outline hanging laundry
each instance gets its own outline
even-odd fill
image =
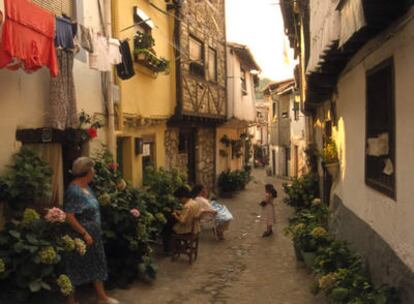
[[[90,53],[93,53],[94,51],[91,33],[90,29],[80,24],[80,43],[81,47]]]
[[[4,0],[0,0],[0,31],[1,29],[1,27],[4,21],[5,16],[4,13]],[[0,33],[0,38],[1,36],[1,32]]]
[[[27,72],[32,72],[37,70],[44,66],[48,67],[52,76],[56,77],[58,73],[58,66],[54,44],[55,28],[55,17],[49,12],[26,0],[5,0],[5,22],[3,28],[2,40],[0,46],[0,69],[5,67],[16,70],[21,66]]]
[[[129,44],[127,40],[125,40],[121,42],[120,50],[122,57],[122,62],[116,66],[118,75],[120,79],[126,80],[132,78],[135,74],[134,68],[133,66],[133,62],[130,49]]]
[[[67,49],[74,49],[74,37],[72,23],[71,21],[65,18],[61,17],[56,17],[56,29],[55,46],[60,48]]]
[[[122,57],[120,51],[120,41],[116,39],[110,38],[109,41],[109,54],[110,62],[112,65],[116,65],[121,63],[122,61]]]
[[[57,54],[60,72],[56,78],[52,78],[50,84],[50,102],[48,108],[47,106],[48,112],[46,118],[46,126],[63,130],[67,128],[78,128],[78,117],[76,104],[76,96],[73,73],[74,57],[74,52],[69,50],[58,49]]]
[[[103,72],[107,71],[111,71],[112,66],[111,65],[109,55],[109,43],[107,38],[103,35],[99,33],[92,33],[92,39],[94,52],[89,54],[89,60],[90,68]]]

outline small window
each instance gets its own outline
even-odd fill
[[[277,104],[278,103],[274,102],[272,104],[272,113],[273,117],[277,117]]]
[[[247,89],[246,73],[244,69],[241,69],[240,79],[241,83],[242,94],[245,95],[247,95],[248,94]]]
[[[208,70],[209,80],[212,81],[217,81],[217,52],[213,48],[209,48],[208,65]]]
[[[189,40],[189,44],[190,62],[191,60],[190,67],[190,71],[194,74],[204,78],[204,71],[205,67],[204,58],[204,46],[202,42],[196,38],[192,36],[190,36]]]
[[[61,15],[64,14],[69,17],[74,17],[74,1],[72,0],[32,0],[33,4],[34,3],[57,15]]]
[[[392,59],[389,59],[368,72],[366,76],[366,147],[365,170],[365,180],[367,185],[388,196],[395,199],[396,195],[395,190],[396,162],[395,164],[395,105],[394,96],[395,92],[394,83],[394,64]]]

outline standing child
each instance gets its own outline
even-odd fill
[[[275,213],[274,200],[277,196],[277,192],[275,188],[270,184],[266,184],[265,187],[265,199],[261,202],[262,210],[262,219],[263,217],[266,223],[266,230],[263,234],[262,237],[267,237],[271,235],[272,235],[273,231],[272,230],[273,225],[276,223],[276,217]]]

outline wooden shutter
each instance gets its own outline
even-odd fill
[[[70,17],[74,17],[74,3],[73,5],[74,0],[32,0],[32,2],[37,4],[42,7],[57,15],[61,15],[64,14]]]

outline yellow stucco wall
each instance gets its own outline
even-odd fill
[[[133,49],[133,37],[139,27],[133,27],[127,30],[123,31],[122,30],[134,24],[133,17],[133,7],[136,6],[145,12],[152,20],[155,26],[152,31],[152,35],[155,41],[155,50],[158,57],[163,57],[170,61],[170,72],[167,74],[163,73],[159,73],[156,77],[152,75],[150,71],[138,64],[134,64],[136,75],[128,80],[119,80],[118,83],[120,87],[122,108],[122,112],[126,113],[135,114],[150,118],[167,117],[171,116],[175,108],[175,90],[174,53],[172,45],[173,37],[173,18],[160,12],[150,5],[148,1],[142,0],[115,0],[113,6],[113,14],[114,36],[122,40],[129,38],[130,42],[131,52]],[[166,4],[164,0],[151,1],[158,7],[166,11]]]
[[[122,170],[124,178],[129,181],[135,186],[138,187],[142,185],[143,176],[142,155],[135,155],[135,138],[140,138],[153,136],[155,140],[155,164],[157,168],[164,167],[166,161],[165,146],[165,140],[166,122],[157,126],[128,131],[123,132],[120,136],[124,138],[123,145],[123,156],[124,162]]]
[[[164,167],[166,158],[165,151],[165,142],[166,121],[175,111],[175,76],[173,40],[173,18],[159,11],[144,0],[114,0],[113,5],[113,28],[114,36],[121,40],[129,39],[131,51],[133,51],[133,37],[137,30],[137,26],[124,30],[134,24],[133,15],[133,7],[136,6],[143,11],[153,22],[155,26],[152,30],[152,35],[155,41],[154,48],[158,57],[162,57],[170,61],[169,73],[160,73],[156,75],[141,65],[134,62],[135,76],[128,80],[115,79],[120,89],[120,105],[121,119],[127,115],[149,119],[165,119],[164,123],[149,127],[126,128],[126,126],[122,126],[116,136],[125,138],[123,146],[124,177],[130,181],[135,186],[142,185],[143,174],[142,155],[135,155],[134,148],[135,137],[155,136],[156,162],[156,167]],[[166,4],[164,0],[150,1],[156,6],[166,11]]]

